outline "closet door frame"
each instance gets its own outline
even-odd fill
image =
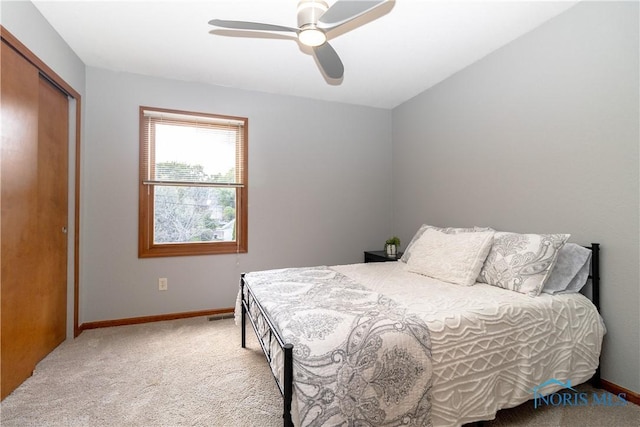
[[[41,60],[29,49],[6,29],[5,27],[0,25],[0,34],[1,40],[7,44],[30,63],[37,68],[41,75],[43,76],[69,97],[75,101],[75,161],[73,166],[74,170],[74,210],[73,214],[74,220],[73,263],[73,336],[76,337],[82,332],[81,325],[79,325],[79,265],[80,211],[80,160],[81,138],[81,96],[55,72]]]

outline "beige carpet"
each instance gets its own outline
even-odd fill
[[[4,400],[0,406],[0,423],[3,427],[52,426],[78,427],[123,426],[165,427],[180,426],[268,427],[281,425],[282,400],[252,331],[248,331],[248,349],[240,348],[240,332],[231,319],[209,322],[205,316],[197,318],[84,331],[76,340],[65,342],[39,364],[34,375]],[[484,424],[490,426],[640,426],[640,407],[632,404],[621,407],[534,408],[530,402],[517,408],[501,411],[495,421]],[[588,386],[580,386],[582,391],[592,391]]]

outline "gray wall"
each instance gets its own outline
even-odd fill
[[[422,223],[446,226],[491,226],[497,229],[521,232],[567,232],[572,234],[571,241],[586,244],[597,241],[602,244],[602,314],[608,327],[602,358],[603,378],[634,391],[640,391],[639,160],[639,130],[638,3],[601,3],[584,2],[393,110],[393,230],[406,242]]]
[[[86,135],[83,156],[84,162],[81,241],[81,322],[127,318],[234,306],[240,272],[269,268],[362,262],[364,249],[382,248],[391,228],[391,111],[308,100],[114,72],[87,67]],[[138,109],[139,105],[249,117],[249,252],[245,254],[141,259],[137,257],[138,225]],[[158,292],[158,277],[168,277],[168,292]]]

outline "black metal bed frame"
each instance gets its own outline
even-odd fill
[[[249,319],[259,343],[268,362],[276,383],[283,397],[284,402],[283,413],[283,425],[286,427],[293,427],[291,412],[291,408],[293,388],[293,345],[289,343],[285,343],[275,328],[271,320],[263,308],[253,294],[250,288],[246,286],[245,277],[245,273],[242,273],[240,283],[242,302],[241,342],[242,348],[246,348],[246,321],[247,313],[250,312],[250,307],[255,306],[258,310],[255,315],[262,318],[268,327],[261,338],[257,322],[249,315]],[[271,352],[273,340],[275,340],[281,349],[284,356],[283,376],[282,385],[279,379],[273,371],[271,364],[274,356]],[[268,344],[264,344],[263,339],[266,334]]]
[[[588,278],[591,279],[591,300],[599,313],[600,313],[600,243],[591,243],[591,246],[585,246],[586,248],[591,249],[592,253],[591,264],[591,273]],[[599,364],[594,375],[590,381],[593,386],[597,388],[601,388],[601,379],[600,364]]]
[[[246,319],[251,307],[257,308],[256,316],[262,318],[267,326],[267,330],[261,334],[256,320],[248,316],[259,343],[268,362],[276,383],[283,397],[283,426],[288,427],[293,427],[291,412],[293,385],[293,344],[285,343],[276,329],[268,315],[252,293],[250,287],[246,286],[245,273],[241,273],[240,282],[242,314],[241,319],[241,342],[242,348],[246,348]],[[591,243],[591,246],[584,246],[592,251],[590,280],[591,278],[591,300],[600,313],[600,243]],[[273,360],[272,347],[273,339],[281,349],[284,356],[282,384],[271,366]],[[600,366],[599,365],[590,381],[594,387],[601,387]],[[267,344],[260,338],[266,338]]]

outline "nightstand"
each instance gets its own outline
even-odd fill
[[[382,251],[364,251],[364,263],[375,262],[380,262],[395,261],[399,260],[402,256],[403,252],[399,252],[395,257],[388,257],[385,251],[381,250]]]

